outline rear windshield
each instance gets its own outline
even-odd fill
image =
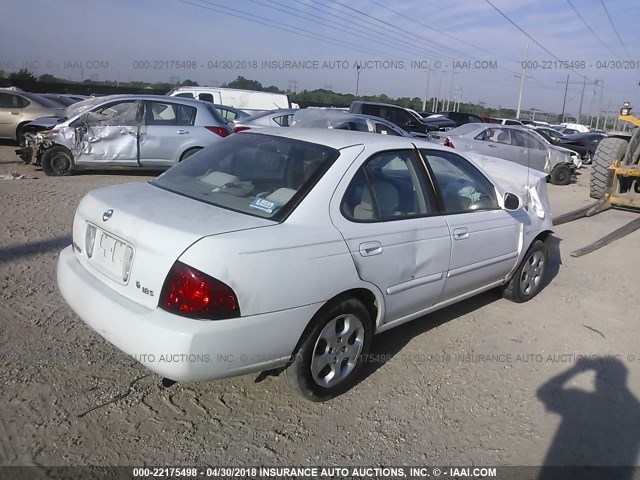
[[[288,214],[301,200],[339,155],[337,150],[321,145],[274,136],[243,132],[232,135],[202,150],[165,172],[150,183],[168,190],[210,204],[255,216],[278,220]]]
[[[61,103],[51,99],[35,94],[26,97],[36,102],[45,107],[49,108],[53,108],[60,109],[65,108],[65,105],[61,104]]]
[[[479,126],[476,122],[476,124],[472,123],[467,123],[455,128],[448,131],[446,135],[452,136],[459,135],[463,135],[468,133],[479,129]]]

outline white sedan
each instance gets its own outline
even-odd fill
[[[314,402],[329,399],[354,385],[374,335],[497,286],[507,298],[521,303],[540,292],[548,259],[548,241],[552,228],[543,173],[495,158],[469,155],[416,139],[346,131],[302,129],[267,129],[236,134],[202,150],[150,182],[118,185],[91,191],[80,203],[73,222],[73,243],[60,253],[57,276],[60,292],[76,314],[99,334],[157,374],[176,381],[205,381],[253,372],[282,372],[294,389]]]

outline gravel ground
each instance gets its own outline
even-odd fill
[[[637,279],[639,231],[587,256],[573,259],[569,253],[635,218],[633,213],[613,211],[558,227],[547,287],[527,304],[513,304],[490,292],[377,336],[373,347],[381,362],[367,364],[366,377],[347,394],[323,404],[307,403],[289,394],[282,379],[271,377],[257,384],[254,375],[201,384],[177,384],[164,390],[159,379],[86,327],[65,304],[56,287],[55,272],[58,252],[70,242],[72,216],[81,197],[93,187],[148,180],[153,176],[106,173],[83,174],[65,178],[47,178],[42,171],[21,164],[8,143],[0,145],[0,175],[14,172],[37,175],[37,179],[0,180],[0,465],[193,465],[390,465],[415,464],[440,465],[539,465],[546,463],[636,464],[639,437],[640,364]],[[564,187],[548,186],[553,213],[559,214],[588,203],[588,167],[582,169],[577,183]],[[619,359],[578,371],[571,355],[620,355]],[[543,384],[566,371],[568,392],[550,389],[543,402],[537,392]]]

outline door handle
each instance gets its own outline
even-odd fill
[[[487,145],[491,148],[497,148],[497,146],[493,144],[492,144]]]
[[[382,253],[382,243],[375,241],[367,242],[360,244],[359,249],[361,256],[370,256],[377,255]]]
[[[469,237],[469,233],[467,228],[463,227],[461,228],[457,228],[453,230],[453,236],[455,240],[460,240],[465,239]]]
[[[189,131],[180,129],[181,130],[177,130],[177,134],[182,135],[188,134],[190,133]]]

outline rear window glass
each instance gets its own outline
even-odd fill
[[[470,124],[464,124],[460,126],[450,130],[447,133],[447,135],[463,135],[470,132],[478,130],[479,126],[478,125]]]
[[[33,95],[28,97],[27,98],[32,100],[41,105],[48,108],[65,108],[65,105],[64,105],[59,102],[37,95]]]
[[[150,183],[155,185],[206,203],[256,216],[278,220],[287,214],[306,194],[340,154],[337,150],[321,145],[279,137],[249,133],[232,135],[200,151],[172,168]]]

